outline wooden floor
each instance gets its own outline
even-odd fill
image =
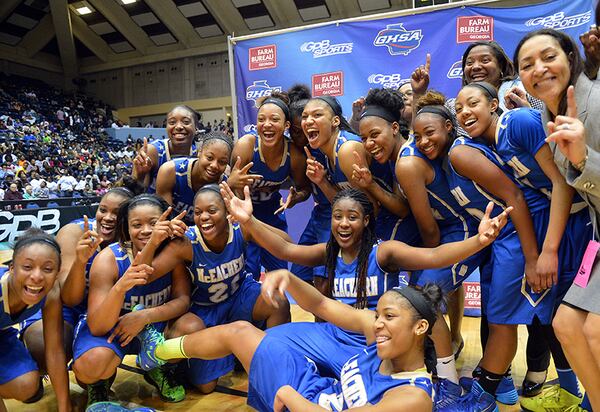
[[[188,393],[185,401],[175,404],[169,404],[161,402],[153,387],[147,384],[139,374],[121,369],[119,369],[118,375],[113,387],[115,400],[131,407],[141,405],[163,410],[181,411],[187,410],[226,411],[251,411],[252,409],[245,405],[245,397],[221,393],[215,393],[208,395],[202,395],[193,392]],[[481,356],[479,341],[478,318],[469,318],[465,317],[463,325],[463,334],[466,344],[461,356],[458,361],[458,367],[461,375],[468,375]],[[50,385],[46,382],[46,394],[41,401],[33,405],[26,405],[13,401],[6,401],[8,411],[33,412],[56,411],[55,399]],[[527,332],[522,326],[519,330],[519,348],[517,356],[513,364],[513,375],[517,385],[521,384],[526,367],[524,361],[524,348]],[[241,391],[247,391],[247,377],[245,373],[233,373],[220,379],[219,384],[226,389],[233,389]],[[86,400],[85,392],[75,382],[71,372],[71,392],[76,411],[84,411]],[[310,315],[296,306],[292,306],[293,321],[303,321],[312,320]],[[520,411],[519,405],[510,407],[500,405],[500,410],[504,412],[513,411]],[[127,356],[124,362],[132,367],[135,361],[134,356]],[[556,373],[552,366],[549,379],[556,379]]]

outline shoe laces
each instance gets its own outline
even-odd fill
[[[565,409],[564,412],[587,412],[587,411],[577,404],[578,405],[572,405]]]
[[[107,380],[102,380],[100,381],[89,385],[88,398],[88,404],[92,405],[91,404],[99,402],[103,402],[108,400],[108,396],[109,388]]]
[[[561,390],[560,386],[558,385],[549,385],[544,387],[543,386],[542,393],[539,398],[554,398],[558,400],[560,398]]]
[[[160,368],[164,378],[164,380],[169,388],[173,388],[181,385],[180,380],[179,374],[176,367],[170,366]]]

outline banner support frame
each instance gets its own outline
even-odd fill
[[[229,72],[230,76],[230,84],[232,104],[232,118],[234,130],[234,142],[236,142],[239,136],[238,133],[238,127],[237,104],[237,99],[235,83],[235,69],[233,47],[235,43],[233,35],[228,35],[227,39],[228,47]]]

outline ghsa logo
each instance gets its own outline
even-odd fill
[[[386,29],[380,30],[373,43],[376,46],[386,46],[390,55],[408,55],[413,50],[418,48],[423,37],[421,30],[407,30],[403,27],[403,23],[399,23],[397,24],[387,25]]]
[[[462,79],[463,72],[462,67],[462,62],[463,61],[459,60],[453,64],[450,68],[447,74],[447,78],[452,79]]]
[[[369,75],[368,80],[369,84],[380,85],[384,88],[392,88],[396,89],[400,87],[404,82],[400,73],[386,74],[382,74],[376,73],[378,74],[373,74]]]
[[[261,97],[270,96],[273,91],[280,91],[282,90],[281,86],[272,87],[268,85],[267,80],[257,80],[251,85],[247,87],[246,92],[246,100],[254,102],[255,107],[257,107],[257,99],[260,99]]]

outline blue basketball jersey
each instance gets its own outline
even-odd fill
[[[290,146],[291,144],[287,138],[283,137],[283,141],[284,145],[282,158],[277,170],[273,171],[265,162],[263,153],[264,149],[261,146],[261,140],[259,136],[253,134],[255,141],[252,161],[253,165],[248,173],[261,175],[262,179],[254,181],[250,189],[253,205],[263,208],[267,205],[271,213],[279,208],[281,196],[279,190],[282,184],[291,177],[291,161]]]
[[[186,232],[186,236],[191,240],[193,251],[193,261],[188,265],[193,281],[192,303],[202,306],[210,306],[224,301],[235,294],[246,276],[244,269],[245,263],[245,252],[246,244],[240,226],[229,224],[229,238],[224,250],[218,254],[209,249],[196,226],[190,227]]]
[[[329,181],[340,189],[351,188],[351,185],[340,166],[338,157],[338,153],[343,144],[349,141],[355,141],[362,144],[361,138],[349,132],[340,129],[337,139],[334,152],[334,166],[332,167],[327,155],[323,153],[325,157],[325,164]]]
[[[313,398],[313,402],[331,411],[340,411],[367,405],[376,405],[388,391],[400,386],[412,386],[422,389],[431,397],[433,396],[433,387],[430,374],[424,368],[410,372],[401,372],[390,375],[382,375],[379,370],[382,361],[377,355],[376,345],[370,345],[348,360],[342,369],[339,381],[335,381],[334,385],[321,391]]]
[[[169,139],[160,139],[150,142],[149,144],[155,147],[157,151],[158,155],[158,164],[154,172],[152,172],[150,185],[148,189],[148,193],[155,193],[156,189],[156,180],[160,166],[174,158],[182,157],[184,156],[178,155],[172,156],[169,149]],[[195,142],[192,143],[190,150],[189,157],[197,157],[197,148]]]
[[[536,161],[535,155],[545,143],[545,133],[541,121],[541,115],[539,111],[525,108],[520,108],[503,113],[499,120],[496,135],[494,149],[500,157],[512,170],[514,176],[519,183],[531,213],[549,207],[549,200],[552,184]]]
[[[150,308],[159,306],[165,303],[170,299],[170,295],[172,282],[171,274],[170,273],[157,279],[150,283],[136,286],[126,292],[121,311],[122,315],[130,312],[132,308],[138,304],[142,304],[146,308]],[[108,246],[115,257],[118,268],[118,278],[122,277],[130,266],[133,259],[131,250],[124,248],[118,243],[114,243]]]
[[[368,259],[366,285],[367,307],[373,309],[376,307],[378,299],[388,290],[399,285],[399,272],[389,273],[384,271],[379,265],[377,261],[377,251],[380,244],[375,244],[370,253]],[[357,272],[358,258],[348,264],[346,264],[340,254],[337,258],[335,273],[334,286],[332,292],[332,297],[340,301],[349,305],[355,305],[357,301]]]
[[[460,175],[452,166],[451,162],[449,162],[449,169],[447,174],[451,192],[460,206],[467,212],[477,220],[481,220],[485,214],[487,206],[490,201],[494,202],[494,207],[491,216],[496,216],[501,213],[506,206],[503,201],[493,196],[483,188],[473,181]],[[506,166],[495,152],[483,142],[477,139],[459,137],[454,142],[449,151],[450,154],[454,148],[461,146],[467,146],[475,149],[479,151],[489,160],[506,174],[510,179],[512,176],[510,169]]]
[[[187,210],[184,220],[186,224],[190,225],[194,224],[193,220],[194,212],[193,202],[195,194],[192,184],[192,169],[194,164],[197,159],[193,158],[181,158],[173,160],[175,169],[175,185],[173,189],[173,215],[177,215],[183,211]]]
[[[477,225],[468,213],[464,212],[451,193],[446,174],[443,168],[443,164],[441,159],[430,160],[418,150],[414,139],[412,139],[401,148],[400,157],[416,156],[424,160],[433,169],[434,175],[433,181],[426,186],[429,201],[433,215],[437,222],[441,232],[461,227],[464,232],[468,234],[470,229],[475,234],[477,231]]]
[[[34,314],[44,306],[46,297],[36,304],[27,307],[19,313],[14,314],[10,312],[9,301],[9,284],[8,286],[10,272],[8,272],[8,267],[0,267],[0,330],[9,328],[25,320]]]

